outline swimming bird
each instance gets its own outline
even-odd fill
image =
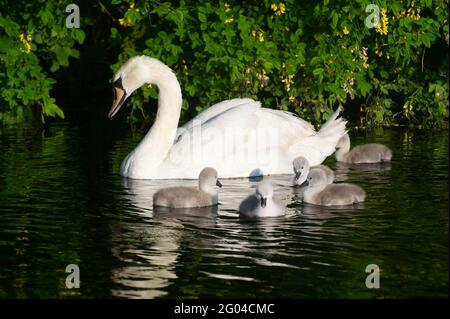
[[[335,176],[334,172],[328,166],[324,165],[319,165],[310,167],[308,160],[304,157],[300,156],[295,158],[293,162],[294,178],[294,183],[299,186],[303,184],[306,180],[309,172],[311,168],[317,168],[322,169],[325,173],[327,177],[327,183],[330,184],[334,182]]]
[[[359,145],[355,147],[350,151],[350,138],[348,134],[345,134],[337,143],[335,156],[336,160],[340,162],[344,162],[352,164],[367,163],[372,163],[387,162],[392,159],[392,151],[387,147],[385,145],[374,143]]]
[[[312,168],[308,175],[307,182],[307,186],[304,192],[303,201],[307,203],[324,206],[335,206],[350,205],[365,201],[366,195],[365,191],[358,185],[347,183],[331,184],[327,184],[327,176],[323,170],[316,168]]]
[[[248,197],[240,204],[239,208],[240,216],[252,218],[255,217],[273,217],[280,216],[285,214],[284,208],[278,201],[273,198],[273,188],[272,184],[268,181],[263,181],[257,185],[255,194]]]
[[[217,172],[214,168],[206,167],[200,173],[198,178],[199,182],[199,188],[178,186],[180,187],[171,187],[159,190],[153,195],[153,204],[158,207],[181,208],[187,208],[200,207],[213,206],[218,204],[218,194],[214,186],[223,187],[218,178]]]
[[[195,179],[203,167],[210,166],[215,167],[223,178],[258,176],[262,174],[289,174],[292,170],[292,160],[300,154],[308,159],[311,165],[317,165],[334,152],[337,142],[345,133],[346,121],[339,117],[339,108],[317,132],[311,124],[289,112],[261,107],[261,103],[248,98],[227,100],[209,107],[183,126],[177,129],[182,103],[182,95],[179,83],[175,75],[169,67],[157,59],[146,56],[136,56],[131,58],[121,66],[114,76],[114,85],[115,98],[108,116],[113,117],[132,93],[144,84],[155,84],[159,90],[158,111],[152,127],[136,147],[126,156],[121,165],[120,174],[125,177],[136,179],[177,179],[182,178]]]

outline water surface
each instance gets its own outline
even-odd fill
[[[277,196],[287,207],[287,216],[256,221],[240,220],[236,210],[241,200],[253,192],[256,180],[243,179],[223,180],[219,208],[172,211],[153,211],[152,195],[157,188],[176,184],[180,181],[142,181],[121,179],[119,175],[120,162],[142,136],[142,131],[132,132],[129,127],[92,120],[85,122],[80,121],[49,124],[45,129],[17,127],[0,130],[0,298],[202,298],[213,297],[236,298],[381,298],[448,297],[448,214],[449,200],[448,177],[448,131],[411,131],[403,128],[351,131],[353,144],[380,142],[392,148],[394,156],[391,164],[354,166],[338,165],[332,157],[325,161],[336,172],[337,180],[360,184],[368,192],[365,205],[336,209],[302,205],[297,190],[291,186],[292,176],[272,176]],[[81,275],[81,289],[67,289],[65,285],[65,267],[69,264],[79,264]],[[367,289],[365,267],[376,263],[381,269],[381,289]],[[195,185],[196,181],[182,181],[187,185]]]

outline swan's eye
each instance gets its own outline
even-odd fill
[[[301,167],[302,171],[304,167]]]

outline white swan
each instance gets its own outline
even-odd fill
[[[255,194],[249,196],[241,202],[239,208],[240,216],[249,218],[260,217],[272,217],[281,216],[285,214],[285,209],[278,201],[273,198],[273,188],[272,184],[268,181],[263,180],[262,182],[257,185]]]
[[[337,142],[345,133],[345,120],[338,118],[339,110],[323,125],[320,131],[316,132],[311,124],[290,113],[261,107],[259,102],[249,99],[236,99],[224,101],[210,107],[177,130],[182,101],[181,89],[176,77],[169,67],[156,59],[145,56],[137,56],[130,59],[120,67],[114,78],[115,99],[109,114],[110,119],[114,116],[131,93],[146,83],[155,84],[159,89],[158,110],[154,124],[146,135],[136,147],[123,161],[121,167],[121,176],[138,179],[163,179],[182,178],[195,179],[205,166],[215,167],[220,173],[220,178],[246,177],[267,174],[289,174],[292,170],[292,160],[299,154],[307,158],[311,165],[317,165],[334,152]]]
[[[209,167],[205,167],[200,173],[198,178],[199,182],[199,188],[177,186],[179,187],[171,187],[162,189],[156,192],[153,197],[153,205],[159,207],[182,208],[188,208],[214,206],[218,204],[218,194],[214,187],[217,186],[222,187],[222,185],[218,179],[218,175],[216,169]]]
[[[309,171],[313,168],[317,168],[322,169],[325,173],[327,177],[327,183],[330,184],[334,182],[335,176],[334,172],[328,166],[324,165],[319,165],[310,167],[308,160],[302,156],[298,156],[300,157],[295,158],[293,162],[294,178],[294,184],[300,186],[306,181]]]
[[[336,145],[337,150],[335,154],[335,157],[338,162],[343,162],[353,164],[374,163],[387,162],[391,161],[392,157],[392,151],[386,146],[382,144],[374,143],[359,145],[350,150],[350,138],[348,134],[344,134],[338,142],[337,147]]]

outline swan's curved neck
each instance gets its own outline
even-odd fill
[[[167,69],[160,70],[159,74],[156,80],[150,83],[157,85],[159,89],[158,105],[158,109],[154,123],[149,131],[136,148],[135,152],[140,155],[138,157],[144,160],[147,167],[157,167],[166,157],[173,144],[180,116],[182,101],[181,89],[177,79],[173,72],[167,66]]]
[[[336,153],[335,151],[335,156],[336,160],[341,162],[345,162],[346,156],[347,154],[350,150],[350,139],[347,137],[349,136],[345,136],[341,138],[338,143]]]

